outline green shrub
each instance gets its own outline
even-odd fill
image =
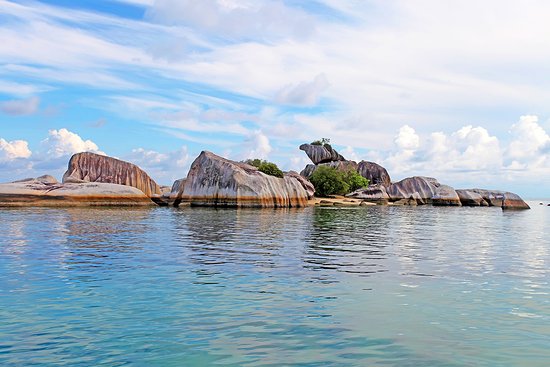
[[[330,144],[330,139],[326,138],[322,138],[321,140],[316,140],[310,143],[312,145],[320,145],[322,146],[329,145],[330,148],[329,142]]]
[[[278,167],[275,163],[269,162],[265,160],[257,159],[249,159],[243,162],[246,163],[255,167],[260,171],[266,174],[277,177],[281,178],[285,175],[283,173]]]
[[[334,167],[326,166],[319,166],[313,173],[310,178],[311,183],[315,186],[315,195],[323,197],[331,195],[344,195],[363,187],[367,187],[369,183],[367,179],[361,176],[355,170],[341,171]]]
[[[259,165],[258,170],[266,174],[277,177],[281,178],[284,176],[283,172],[279,169],[277,165],[271,162],[268,162],[264,161]]]

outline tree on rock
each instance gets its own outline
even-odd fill
[[[310,178],[311,183],[315,186],[315,195],[321,197],[335,194],[339,195],[343,195],[369,185],[369,181],[353,170],[349,170],[343,172],[333,167],[327,166],[319,166],[313,173]]]
[[[284,176],[283,172],[281,171],[275,163],[269,162],[265,160],[257,159],[249,159],[243,162],[256,167],[259,171],[269,175],[281,178]]]

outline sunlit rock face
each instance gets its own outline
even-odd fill
[[[36,179],[28,179],[16,182],[0,184],[0,206],[64,206],[68,207],[79,206],[139,206],[154,205],[150,198],[145,195],[142,191],[136,188],[129,186],[106,183],[62,183],[52,182],[51,175],[47,177],[43,176]]]
[[[346,159],[341,155],[328,144],[323,145],[303,144],[298,148],[304,151],[308,156],[314,164],[326,163],[336,161],[343,161]]]
[[[257,170],[257,168],[247,164],[233,161],[220,157],[210,152],[203,151],[192,164],[186,179],[175,185],[173,189],[178,191],[176,202],[187,203],[198,206],[263,207],[301,207],[307,205],[307,200],[313,195],[314,189],[310,182],[294,172],[288,173],[282,178],[267,175]]]
[[[471,190],[457,189],[456,191],[463,206],[489,206],[489,205],[483,198],[480,194]]]
[[[441,185],[435,188],[435,193],[432,198],[432,204],[435,206],[462,206],[460,199],[456,191],[451,186],[445,185]]]
[[[387,187],[391,185],[391,179],[389,174],[385,168],[376,163],[367,161],[361,161],[358,165],[357,172],[362,176],[368,179],[371,184],[379,184]]]
[[[403,199],[408,199],[413,196],[422,200],[426,203],[431,203],[432,198],[436,193],[436,188],[440,186],[439,182],[433,178],[418,176],[414,176],[402,180],[387,187],[386,190],[391,200],[395,201]]]
[[[134,164],[106,156],[100,155],[93,153],[87,152],[73,155],[69,161],[68,168],[63,177],[63,183],[70,183],[92,182],[101,183],[109,183],[129,186],[134,187],[140,190],[149,197],[158,196],[162,194],[161,188],[155,181],[151,179],[147,173]]]
[[[472,189],[472,191],[481,195],[484,200],[491,206],[495,206],[500,207],[503,209],[530,209],[529,205],[518,195],[514,193],[495,190],[476,189]]]
[[[386,191],[386,187],[380,184],[373,184],[375,185],[370,185],[366,188],[362,188],[355,191],[351,193],[346,195],[346,197],[357,199],[361,199],[364,201],[371,202],[379,204],[387,204],[389,200],[389,197]]]

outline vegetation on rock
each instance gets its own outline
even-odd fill
[[[329,142],[330,144],[330,139],[326,138],[321,138],[323,139],[313,141],[311,144],[312,145],[318,145],[322,146],[329,145],[330,148]]]
[[[311,183],[315,186],[315,195],[322,197],[335,194],[340,195],[344,195],[369,185],[369,181],[360,175],[355,170],[342,171],[330,166],[319,166],[313,173],[310,178]]]
[[[258,168],[259,171],[269,175],[281,178],[284,176],[283,172],[281,171],[275,163],[269,162],[265,160],[257,159],[249,159],[244,162],[257,168]]]

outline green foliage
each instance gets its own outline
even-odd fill
[[[326,166],[318,166],[309,179],[314,186],[316,191],[315,194],[322,197],[335,194],[339,195],[343,195],[356,190],[362,187],[368,187],[369,181],[353,170],[343,172],[334,167]]]
[[[311,145],[319,145],[323,146],[325,145],[329,145],[330,148],[329,142],[330,144],[330,139],[326,138],[322,138],[321,140],[316,140],[311,143]]]
[[[249,159],[243,162],[246,163],[255,167],[260,171],[266,174],[277,177],[281,178],[285,175],[283,173],[278,167],[275,163],[269,162],[265,160],[257,159]]]
[[[345,178],[343,179],[348,183],[349,187],[349,192],[352,192],[361,188],[368,187],[369,185],[369,180],[359,174],[356,170],[350,170],[344,173]]]
[[[277,165],[271,162],[269,162],[263,161],[258,168],[258,170],[266,174],[277,177],[281,178],[284,176],[283,172],[279,169]]]

